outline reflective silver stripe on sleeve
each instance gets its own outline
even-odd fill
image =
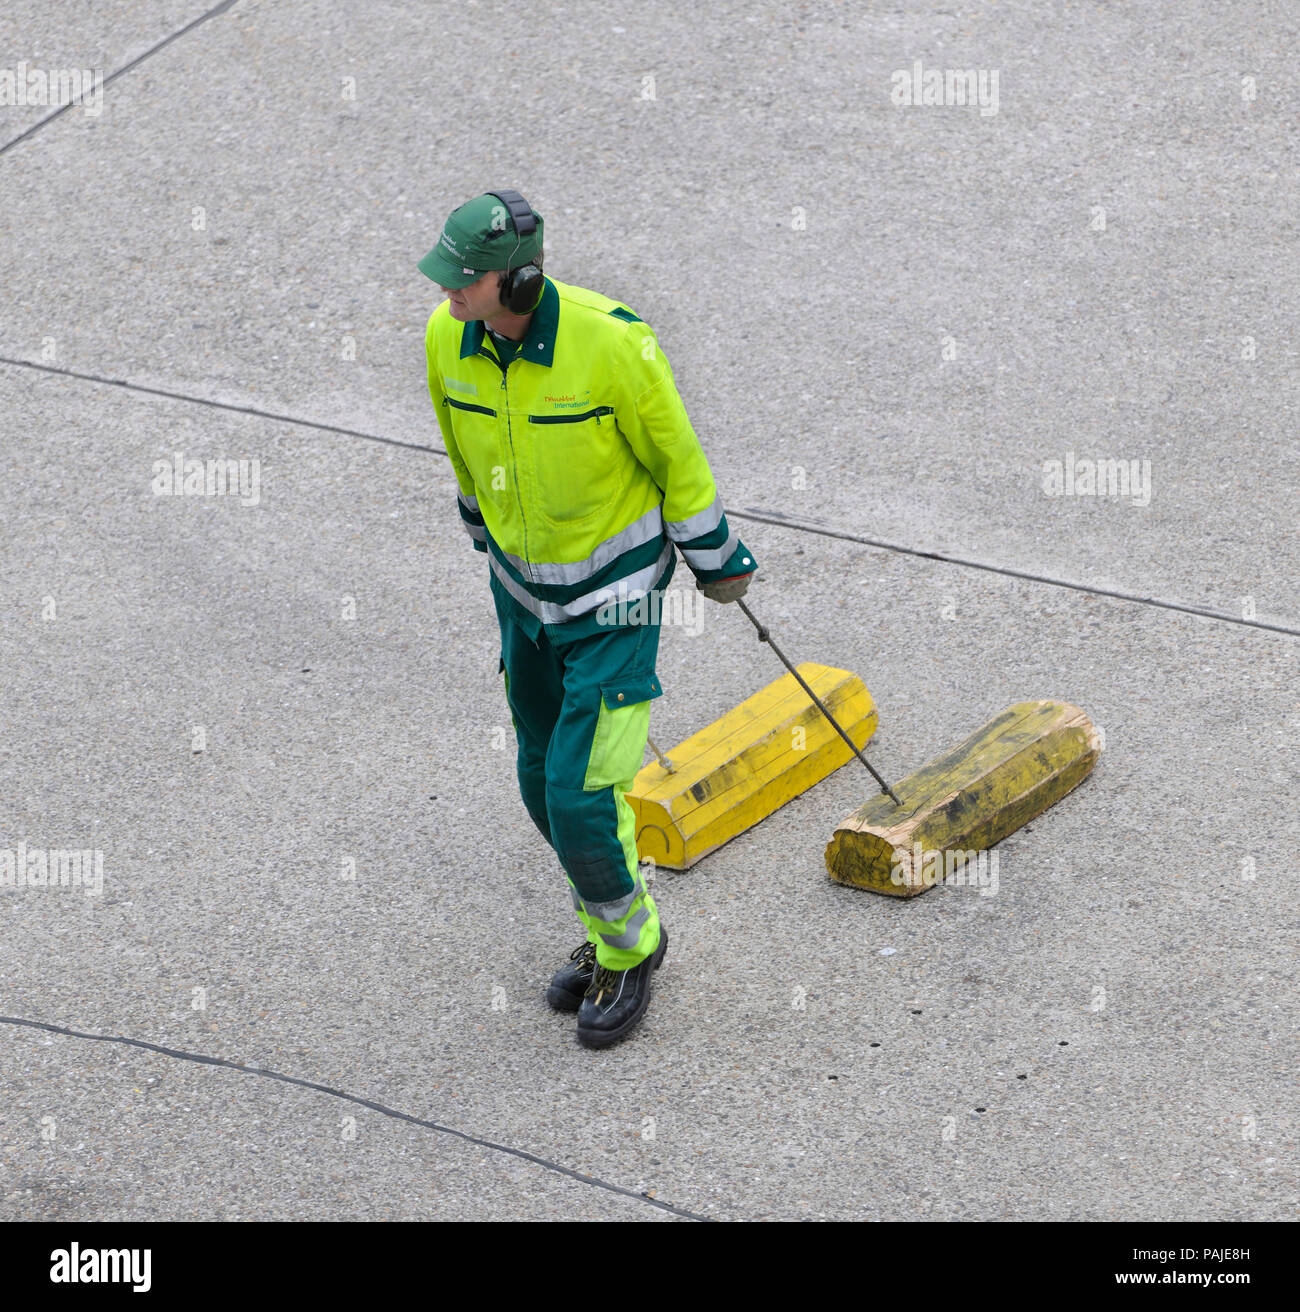
[[[657,561],[639,571],[563,604],[542,601],[534,597],[510,575],[493,553],[489,551],[490,568],[506,592],[545,624],[560,624],[588,613],[607,601],[633,601],[649,592],[667,566],[673,551],[673,545],[667,541]]]
[[[502,555],[522,574],[532,582],[550,585],[574,585],[591,577],[624,553],[664,535],[661,507],[656,505],[630,525],[598,545],[594,552],[585,560],[569,563],[525,562],[521,557],[502,550]]]
[[[723,519],[723,508],[720,498],[716,497],[710,506],[682,521],[667,521],[665,525],[669,537],[676,542],[688,541],[712,531]]]
[[[462,519],[462,525],[473,540],[486,544],[486,528],[482,525],[473,525]]]
[[[457,495],[459,500],[463,506],[474,514],[481,515],[477,497],[472,495],[468,496],[458,491]]]
[[[716,570],[722,568],[740,543],[734,530],[729,533],[727,541],[722,547],[714,549],[692,549],[683,547],[679,548],[688,564],[696,570]]]

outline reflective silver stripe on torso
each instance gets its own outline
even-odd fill
[[[522,558],[499,547],[502,556],[530,581],[543,584],[572,585],[591,577],[626,552],[663,536],[662,508],[656,505],[627,527],[599,544],[593,553],[585,560],[568,563],[527,562]]]
[[[658,560],[649,566],[566,603],[562,604],[538,600],[512,577],[490,549],[488,554],[492,572],[506,592],[545,624],[560,624],[588,613],[606,602],[631,602],[648,593],[666,568],[672,557],[673,547],[672,542],[666,542]]]

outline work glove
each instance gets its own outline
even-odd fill
[[[708,583],[697,583],[697,587],[707,598],[720,603],[734,602],[745,594],[753,572]]]

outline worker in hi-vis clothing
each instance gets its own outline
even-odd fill
[[[668,938],[638,866],[633,814],[626,797],[646,751],[651,701],[662,693],[656,672],[661,595],[674,574],[676,546],[707,597],[725,603],[743,595],[757,562],[728,527],[710,470],[652,329],[618,301],[543,276],[543,220],[517,192],[505,189],[477,197],[454,210],[419,268],[448,295],[429,318],[426,336],[428,386],[458,487],[459,516],[477,551],[485,553],[501,637],[500,672],[518,743],[518,781],[526,810],[559,859],[587,936],[549,983],[546,1000],[556,1009],[577,1013],[577,1038],[588,1047],[602,1047],[623,1038],[645,1014],[653,973],[664,957]]]

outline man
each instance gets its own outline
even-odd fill
[[[659,634],[659,598],[674,574],[676,545],[706,596],[723,603],[742,596],[757,563],[728,527],[710,471],[653,331],[628,308],[595,292],[553,281],[542,274],[544,221],[517,192],[506,189],[477,197],[453,211],[420,269],[448,294],[429,319],[426,337],[429,391],[457,481],[460,517],[477,551],[485,552],[501,636],[500,668],[518,743],[517,772],[524,805],[564,868],[586,938],[552,979],[546,998],[554,1009],[577,1012],[577,1038],[588,1047],[603,1047],[624,1037],[643,1017],[668,939],[638,867],[632,809],[624,797],[643,761],[651,701],[662,693],[655,671]]]

